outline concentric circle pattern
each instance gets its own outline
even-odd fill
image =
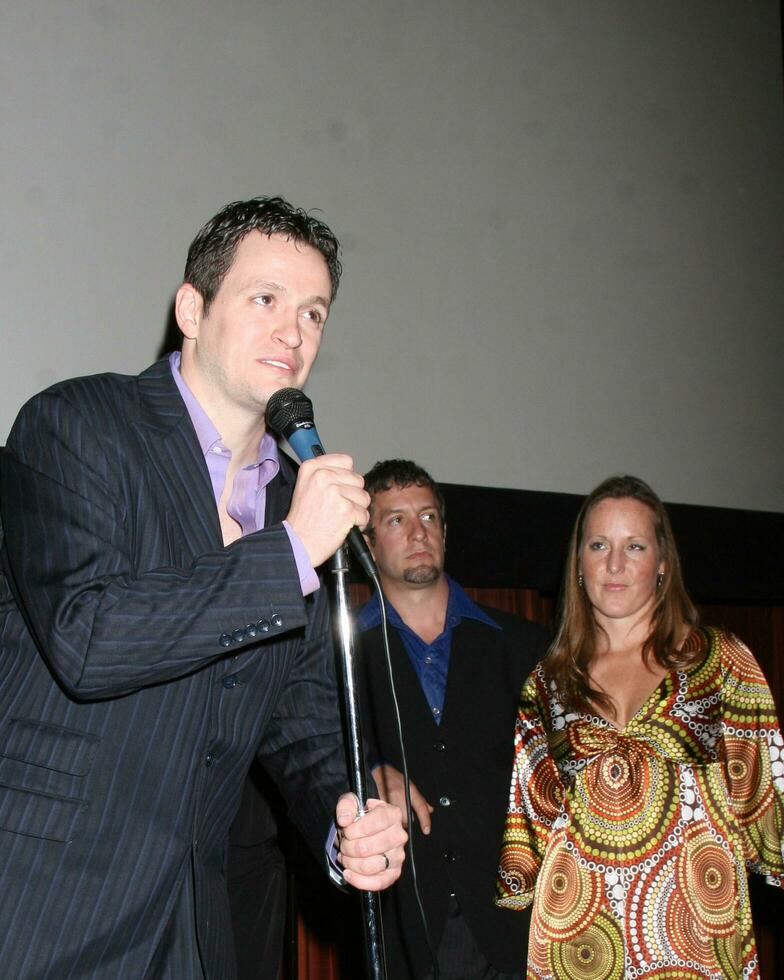
[[[570,802],[572,818],[572,833],[582,852],[595,859],[602,858],[612,864],[639,864],[659,848],[664,838],[672,831],[678,820],[678,774],[674,767],[653,755],[638,740],[618,737],[614,746],[593,760],[586,768],[582,779],[577,781]]]
[[[551,820],[557,815],[563,802],[563,787],[556,769],[552,764],[548,765],[542,763],[535,768],[528,783],[528,791],[532,807],[539,813],[547,815]]]
[[[756,743],[750,739],[727,737],[725,741],[725,760],[726,776],[735,814],[744,826],[755,821],[767,810],[773,806],[774,796],[774,788],[770,771],[770,761],[767,752],[760,752]]]
[[[691,825],[684,834],[684,845],[679,854],[675,869],[676,879],[680,891],[701,929],[710,937],[731,935],[735,928],[737,888],[736,876],[738,871],[727,851],[702,825]]]
[[[593,919],[601,905],[603,883],[601,877],[584,869],[572,854],[565,847],[549,851],[542,866],[534,904],[534,915],[539,931],[549,939],[557,942],[569,939],[582,932]]]
[[[541,931],[537,926],[535,916],[531,922],[531,926],[529,931],[528,960],[529,973],[533,973],[537,976],[545,977],[551,973],[549,957],[549,952],[552,946],[551,942]]]
[[[663,926],[673,950],[679,959],[684,961],[693,960],[703,967],[715,970],[717,966],[717,957],[711,938],[692,913],[680,889],[674,889],[667,906]]]
[[[552,945],[550,951],[550,962],[552,975],[558,977],[568,977],[574,980],[622,980],[624,973],[624,946],[622,933],[612,916],[608,913],[601,913],[582,933],[566,942]]]
[[[539,861],[535,851],[528,847],[508,843],[503,846],[501,854],[501,863],[505,892],[511,896],[521,895],[530,891],[534,888],[539,870]]]
[[[784,886],[784,746],[764,678],[749,651],[731,635],[707,628],[693,631],[684,649],[696,653],[694,666],[670,675],[622,732],[600,717],[565,708],[545,682],[541,667],[529,679],[525,714],[521,718],[499,880],[499,902],[515,908],[533,899],[528,975],[536,980],[754,980],[760,978],[746,877],[747,867]]]

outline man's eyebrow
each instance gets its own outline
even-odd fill
[[[405,512],[403,508],[384,508],[377,513],[380,518],[385,518],[391,515],[401,514]]]
[[[378,512],[380,517],[386,517],[392,515],[403,514],[407,513],[409,509],[406,507],[396,507],[394,508],[387,508],[383,509]],[[432,504],[419,508],[415,513],[418,515],[428,512],[438,513],[438,509],[436,505]]]
[[[266,280],[251,279],[241,288],[248,291],[267,290],[286,294],[287,290],[286,286],[273,280]],[[315,294],[304,299],[303,305],[314,305],[319,304],[329,309],[330,305],[330,301],[319,294]]]
[[[329,300],[319,295],[313,295],[313,296],[306,298],[303,305],[322,305],[328,310],[330,306]]]
[[[253,278],[246,281],[241,288],[244,290],[268,290],[286,293],[286,288],[283,284],[270,280],[261,280]]]

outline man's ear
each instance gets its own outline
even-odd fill
[[[179,328],[185,337],[192,340],[197,337],[203,308],[203,301],[200,293],[190,283],[184,283],[178,290],[175,298],[174,307],[175,315]]]

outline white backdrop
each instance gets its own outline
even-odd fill
[[[443,481],[583,493],[611,471],[637,472],[669,500],[784,511],[784,460],[780,422],[784,405],[784,140],[779,3],[730,0],[484,0],[166,0],[2,0],[0,7],[0,99],[2,238],[0,245],[0,444],[25,398],[59,378],[105,370],[136,372],[156,357],[189,242],[203,221],[230,199],[280,192],[304,207],[318,207],[344,243],[345,276],[310,387],[325,443],[353,452],[361,469],[391,454],[413,456]]]

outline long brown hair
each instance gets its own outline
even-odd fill
[[[546,678],[554,684],[559,695],[569,707],[582,708],[593,702],[615,713],[612,699],[590,685],[589,669],[595,655],[601,627],[596,623],[591,604],[579,580],[579,559],[586,520],[592,509],[602,500],[631,498],[644,504],[651,511],[659,554],[665,568],[652,615],[650,632],[643,645],[642,656],[645,663],[652,657],[655,662],[669,670],[690,666],[700,653],[682,654],[678,647],[682,640],[682,625],[697,626],[698,613],[685,591],[677,548],[667,513],[662,501],[646,483],[635,477],[626,475],[607,478],[587,496],[579,512],[569,545],[560,608],[560,621],[557,635],[543,665]]]

